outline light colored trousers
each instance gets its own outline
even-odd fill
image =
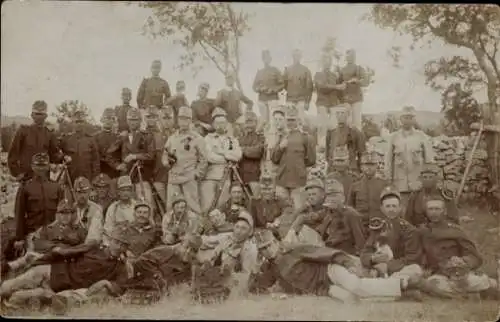
[[[351,104],[350,105],[350,115],[351,125],[362,131],[362,101]]]
[[[326,146],[326,134],[329,129],[333,129],[337,127],[338,122],[337,121],[336,112],[340,109],[336,106],[331,107],[321,106],[317,106],[317,121],[316,123],[318,127],[318,142],[320,146]]]
[[[280,101],[278,100],[272,100],[270,101],[258,101],[258,105],[260,117],[260,126],[262,127],[264,123],[269,123],[270,127],[271,131],[272,130],[276,127],[271,116],[274,111],[279,105]]]
[[[213,201],[216,196],[217,185],[220,183],[216,180],[204,180],[200,182],[199,190],[200,188],[200,196],[201,210],[204,215],[209,211]],[[228,178],[225,183],[221,183],[222,190],[218,201],[215,208],[217,208],[221,206],[230,199],[230,181]]]
[[[172,203],[173,199],[176,194],[182,194],[186,200],[187,207],[192,211],[197,214],[201,213],[200,201],[199,186],[197,180],[191,180],[181,184],[174,184],[168,183],[167,188],[167,213],[172,209]]]
[[[304,188],[302,187],[294,188],[294,189],[282,187],[283,186],[277,186],[276,189],[276,193],[277,195],[285,200],[290,200],[293,202],[294,208],[296,210],[300,209],[304,206],[305,202],[305,195]]]
[[[437,274],[430,276],[427,280],[433,289],[438,293],[451,295],[467,293],[471,293],[483,291],[488,289],[494,285],[494,280],[489,278],[486,274],[477,274],[473,272],[469,272],[467,276],[465,285],[461,286],[454,281],[443,275]]]
[[[51,265],[39,265],[33,267],[25,272],[12,279],[6,280],[0,285],[0,296],[4,296],[9,295],[19,290],[28,289],[34,289],[40,287],[47,289],[50,289],[50,285]]]

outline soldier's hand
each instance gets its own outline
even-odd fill
[[[51,251],[52,253],[60,255],[64,252],[63,251],[61,247],[54,247]]]
[[[122,172],[126,171],[127,167],[125,163],[122,163],[118,165],[116,169],[117,170],[121,172]]]
[[[13,244],[15,250],[18,251],[19,251],[23,250],[25,245],[25,241],[23,240],[18,241],[14,242],[14,246]]]
[[[69,163],[73,162],[72,161],[72,160],[71,156],[67,155],[66,154],[63,158],[64,162]]]
[[[128,154],[124,159],[124,161],[123,159],[124,163],[128,163],[132,161],[135,161],[137,158],[135,154]]]
[[[346,89],[346,84],[345,82],[337,85],[336,86],[337,90],[341,90],[342,91]]]
[[[16,177],[16,181],[22,181],[25,175],[26,174],[22,173],[17,176]]]
[[[286,138],[282,138],[284,139],[280,140],[279,147],[282,149],[286,148],[288,145],[288,139]]]

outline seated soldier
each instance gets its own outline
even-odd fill
[[[33,236],[33,245],[28,247],[28,249],[42,254],[50,252],[54,248],[58,247],[62,248],[66,248],[79,245],[85,242],[87,235],[87,229],[76,222],[77,218],[76,209],[75,205],[66,200],[62,200],[58,206],[55,221],[47,226],[43,226],[36,231]]]
[[[250,291],[255,292],[264,292],[276,283],[281,290],[287,294],[327,296],[343,301],[352,301],[358,298],[365,298],[380,297],[388,299],[395,299],[400,297],[406,290],[408,286],[407,280],[403,278],[361,278],[351,271],[358,271],[352,257],[342,251],[330,248],[312,245],[297,245],[291,247],[284,242],[279,243],[269,231],[262,230],[256,233],[255,237],[259,253],[266,258],[258,273],[252,275],[250,281]]]
[[[245,196],[243,187],[238,183],[233,183],[230,189],[230,199],[218,209],[226,215],[226,220],[230,223],[235,223],[242,208],[243,209],[248,209],[248,201]]]
[[[446,214],[446,202],[441,195],[428,196],[426,203],[426,213],[428,224],[420,228],[423,244],[425,262],[432,275],[424,283],[425,290],[434,295],[445,298],[479,297],[479,292],[497,289],[496,281],[485,274],[477,272],[483,262],[482,257],[475,245],[465,233],[457,224],[449,223]]]
[[[363,267],[367,269],[372,269],[376,265],[383,263],[387,263],[387,272],[389,276],[407,279],[411,286],[417,286],[423,274],[422,268],[419,264],[422,258],[422,247],[419,234],[415,227],[400,217],[401,211],[401,198],[399,192],[390,187],[388,187],[382,191],[380,198],[381,202],[382,219],[386,221],[388,225],[387,238],[387,243],[393,251],[393,258],[386,253],[377,252],[376,245],[379,236],[375,233],[371,234],[368,238],[360,256]],[[419,291],[412,292],[416,299],[420,299]]]
[[[89,200],[91,189],[90,181],[84,177],[75,178],[74,187],[76,202],[76,209],[77,217],[74,223],[80,225],[88,231],[85,243],[91,243],[100,244],[103,232],[103,211],[101,206]]]
[[[217,235],[223,233],[228,233],[233,231],[233,227],[234,225],[226,221],[226,215],[218,209],[213,209],[208,215],[208,219],[210,223],[209,227],[204,231],[204,235]]]
[[[368,227],[371,233],[374,237],[373,239],[375,251],[375,254],[379,254],[382,253],[386,255],[389,261],[393,259],[394,255],[390,246],[388,243],[388,235],[389,229],[387,222],[383,218],[377,217],[372,217],[369,222]],[[383,263],[374,264],[372,269],[370,270],[369,275],[373,277],[383,277],[387,278],[388,276],[387,262],[381,262]]]
[[[135,221],[129,225],[129,234],[127,238],[129,242],[129,248],[127,254],[127,258],[135,258],[155,246],[156,243],[161,235],[160,229],[154,225],[151,207],[145,202],[140,201],[135,205],[134,209]]]
[[[107,174],[101,173],[93,179],[92,185],[95,190],[95,196],[93,200],[96,203],[101,206],[103,210],[103,214],[106,214],[108,208],[114,200],[115,198],[111,190],[111,179]]]
[[[173,197],[172,206],[172,210],[165,214],[162,221],[162,229],[163,235],[162,240],[165,245],[172,245],[180,242],[182,236],[188,233],[194,233],[198,232],[199,226],[199,218],[195,213],[188,209],[186,200],[182,194],[178,194]]]
[[[135,219],[134,210],[136,202],[133,198],[133,187],[132,182],[129,176],[120,176],[117,181],[117,188],[118,200],[112,203],[108,208],[105,218],[103,227],[104,231],[103,240],[106,245],[107,239],[106,235],[110,235],[116,226],[124,223],[125,222],[132,223]]]
[[[453,193],[442,188],[438,188],[438,174],[440,170],[436,164],[426,164],[423,168],[420,175],[420,179],[422,186],[419,190],[412,192],[409,197],[405,215],[405,219],[412,224],[416,226],[425,225],[427,222],[427,218],[425,214],[426,210],[426,204],[425,202],[429,195],[440,194],[445,202],[446,206],[446,219],[450,222],[459,224],[458,213],[458,209],[454,199]]]
[[[18,290],[26,290],[44,288],[51,292],[54,296],[56,292],[73,289],[87,288],[98,281],[106,279],[112,282],[112,288],[116,289],[121,285],[120,281],[125,281],[128,277],[126,266],[121,257],[127,249],[128,242],[126,239],[128,232],[124,227],[118,227],[109,238],[109,245],[100,247],[93,244],[67,249],[57,247],[52,249],[50,253],[39,258],[31,265],[35,265],[15,278],[4,281],[0,286],[0,297],[8,297]],[[53,299],[60,299],[55,295]]]

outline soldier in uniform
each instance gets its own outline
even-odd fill
[[[347,151],[340,150],[331,158],[332,162],[328,165],[327,170],[327,178],[335,179],[342,183],[345,195],[346,202],[348,202],[353,184],[356,180],[356,176],[353,172],[349,170],[349,159]]]
[[[193,101],[191,105],[191,109],[193,113],[193,124],[200,129],[200,134],[205,137],[212,129],[211,122],[212,124],[212,114],[215,107],[215,99],[209,98],[207,97],[210,86],[208,83],[203,83],[199,85],[198,94],[198,99]]]
[[[436,164],[426,164],[422,169],[420,177],[422,187],[418,190],[411,193],[409,197],[405,215],[405,219],[417,227],[426,223],[427,222],[427,218],[425,214],[426,210],[426,201],[429,196],[436,194],[440,194],[445,201],[446,207],[445,217],[451,222],[459,224],[458,213],[458,209],[452,193],[448,193],[444,188],[438,188],[438,176],[440,169]]]
[[[271,112],[271,117],[272,119],[271,124],[274,124],[265,135],[265,158],[262,163],[262,167],[263,171],[269,171],[274,179],[276,172],[278,166],[273,163],[271,159],[272,150],[277,143],[281,137],[285,137],[287,133],[286,121],[285,114],[285,106],[279,105]]]
[[[336,107],[337,123],[337,127],[333,129],[328,129],[326,136],[326,158],[329,166],[336,154],[344,154],[348,150],[349,164],[350,169],[359,172],[360,170],[360,161],[362,153],[365,152],[365,141],[364,134],[358,129],[347,124],[347,110],[346,105],[340,105]]]
[[[314,86],[310,70],[300,62],[302,58],[302,52],[297,49],[293,51],[293,64],[287,67],[285,67],[283,76],[284,82],[284,88],[287,92],[286,101],[293,104],[296,108],[298,112],[298,116],[301,124],[305,123],[305,111],[309,109],[309,105],[312,97]]]
[[[139,198],[143,197],[150,204],[152,204],[152,194],[149,181],[152,179],[152,171],[151,167],[146,167],[146,165],[141,169],[143,181],[141,183],[137,171],[130,173],[136,161],[150,161],[154,160],[155,147],[155,143],[151,136],[144,131],[139,129],[141,120],[141,115],[138,109],[130,109],[127,115],[127,120],[129,128],[129,133],[125,136],[121,136],[117,142],[109,148],[107,152],[111,154],[119,151],[120,158],[113,158],[110,160],[114,167],[123,175],[131,175],[132,180],[135,185],[135,189],[136,193]]]
[[[447,221],[445,199],[438,194],[428,196],[425,202],[426,212],[425,212],[429,222],[420,228],[423,243],[425,268],[430,270],[431,276],[425,281],[424,286],[431,294],[446,298],[454,298],[467,297],[489,289],[496,290],[496,281],[485,274],[477,272],[483,263],[483,259],[474,243],[458,225]]]
[[[192,118],[192,110],[184,105],[179,111],[179,129],[172,135],[168,139],[162,152],[162,164],[168,169],[169,173],[167,192],[167,211],[171,210],[170,205],[172,204],[173,196],[177,194],[182,194],[186,199],[187,204],[191,211],[201,215],[199,187],[199,182],[204,178],[207,168],[207,153],[203,137],[190,129]]]
[[[385,180],[375,176],[378,165],[377,155],[374,153],[364,153],[361,158],[361,160],[363,175],[360,180],[359,180],[353,184],[348,199],[348,204],[357,210],[361,214],[363,215],[363,225],[366,234],[368,231],[368,224],[371,217],[381,217],[380,198],[382,191],[389,185]]]
[[[242,156],[242,151],[237,139],[231,135],[227,133],[228,120],[227,119],[227,114],[222,108],[216,108],[212,114],[213,126],[215,129],[215,133],[210,133],[204,138],[206,146],[208,166],[204,180],[200,184],[200,197],[202,212],[205,214],[212,210],[212,203],[216,202],[215,209],[224,204],[229,198],[229,193],[231,178],[227,172],[232,170],[230,168],[231,163],[235,163],[239,162]],[[218,200],[214,200],[218,189],[220,189],[220,194]],[[220,182],[224,177],[226,177],[225,182]]]
[[[115,197],[111,192],[110,187],[110,183],[111,179],[105,174],[101,173],[92,181],[92,185],[96,193],[93,201],[102,207],[103,211],[103,215],[105,215],[109,206],[113,202]]]
[[[160,109],[164,106],[166,101],[171,97],[171,93],[170,88],[168,82],[159,76],[162,66],[161,62],[158,60],[152,61],[151,70],[152,76],[149,78],[144,78],[140,85],[137,94],[137,105],[140,110],[144,111],[148,106],[153,105]]]
[[[87,243],[101,244],[100,243],[102,239],[104,219],[103,218],[103,208],[98,204],[89,200],[91,189],[90,181],[84,177],[79,177],[75,179],[74,188],[76,199],[76,210],[77,216],[75,223],[85,228],[89,232],[85,241]]]
[[[129,242],[128,257],[130,259],[135,259],[155,245],[158,240],[160,229],[154,223],[152,212],[152,208],[147,203],[140,201],[135,205],[134,210],[135,221],[129,225],[129,234],[127,238]]]
[[[197,214],[196,214],[187,207],[187,202],[183,195],[179,194],[173,196],[171,207],[173,209],[164,215],[162,223],[162,229],[163,235],[162,240],[164,244],[171,245],[178,243],[186,234],[195,234],[199,230],[200,220]]]
[[[257,115],[252,111],[247,111],[245,114],[245,122],[244,131],[238,138],[242,151],[243,156],[239,163],[239,174],[244,183],[249,186],[253,195],[259,195],[259,186],[258,182],[260,177],[261,169],[261,162],[264,156],[265,150],[265,140],[264,136],[256,131],[257,127]]]
[[[298,113],[295,108],[291,108],[287,114],[287,121],[288,133],[285,137],[281,137],[273,148],[271,154],[272,163],[279,165],[276,178],[277,190],[278,195],[285,199],[291,198],[295,209],[301,209],[303,205],[303,189],[306,183],[307,175],[307,167],[313,166],[316,162],[316,149],[313,145],[312,139],[308,134],[301,131],[298,126]]]
[[[16,131],[8,152],[8,167],[11,175],[20,179],[24,176],[26,180],[31,176],[32,172],[31,166],[32,158],[36,153],[47,153],[51,163],[60,163],[62,156],[60,152],[55,134],[46,127],[44,123],[47,117],[47,104],[43,101],[35,101],[32,108],[31,116],[34,122],[32,125],[27,126],[23,125]]]
[[[258,70],[254,80],[252,88],[258,95],[258,105],[261,118],[260,130],[263,130],[265,125],[270,124],[270,114],[272,113],[279,103],[278,93],[282,91],[284,87],[283,76],[279,69],[271,65],[272,59],[271,54],[269,50],[264,50],[262,53],[262,59],[264,64],[263,68]]]
[[[185,82],[183,81],[177,81],[176,84],[176,93],[171,97],[166,100],[164,104],[172,107],[174,120],[174,127],[177,128],[178,126],[178,117],[179,109],[184,106],[188,107],[189,103],[184,93],[186,88]]]
[[[98,132],[95,136],[96,143],[98,147],[99,151],[100,163],[100,169],[101,173],[105,174],[111,179],[115,180],[119,176],[119,172],[112,166],[109,161],[111,157],[107,153],[107,151],[111,145],[115,143],[118,139],[118,135],[113,130],[114,125],[116,121],[115,111],[111,108],[106,108],[103,113],[101,118],[102,130]],[[112,187],[115,188],[115,181]]]
[[[402,129],[392,133],[389,142],[389,148],[386,154],[385,165],[385,175],[400,192],[405,205],[411,192],[419,189],[419,176],[422,168],[425,163],[434,163],[434,154],[431,142],[424,132],[415,128],[415,117],[416,113],[414,107],[408,106],[403,108],[403,112],[401,116]]]
[[[23,249],[26,241],[30,239],[29,235],[37,230],[41,227],[54,221],[58,203],[64,197],[64,192],[59,184],[49,180],[49,156],[45,153],[38,153],[32,156],[32,169],[33,177],[24,184],[20,186],[16,196],[15,212],[16,230],[16,237],[14,247],[17,251]]]
[[[240,119],[242,115],[241,106],[242,101],[246,106],[246,110],[252,110],[253,105],[253,101],[247,97],[237,89],[234,87],[235,83],[235,75],[232,73],[228,73],[226,76],[226,88],[220,90],[217,94],[214,105],[223,109],[227,114],[227,122],[228,120],[227,130],[228,134],[234,136],[237,134],[235,130],[236,126],[240,123]]]
[[[220,207],[219,208],[220,211],[225,214],[228,222],[233,223],[236,221],[238,216],[243,209],[248,209],[250,200],[245,196],[243,188],[239,183],[233,182],[230,188],[230,196],[229,200]]]
[[[90,180],[91,180],[100,173],[100,160],[99,151],[95,139],[89,134],[85,132],[85,116],[83,112],[78,111],[73,115],[74,132],[70,135],[64,138],[61,143],[61,148],[65,156],[66,161],[70,162],[68,168],[70,177],[74,181],[77,177],[82,176]]]
[[[47,253],[55,247],[66,248],[79,245],[85,242],[87,235],[87,231],[86,227],[76,223],[77,214],[75,205],[68,200],[62,200],[58,205],[55,221],[45,226],[40,227],[33,235],[33,251],[40,253]]]
[[[130,102],[132,98],[131,90],[128,88],[123,88],[122,91],[121,95],[122,101],[122,105],[118,106],[115,107],[115,114],[117,119],[118,133],[124,135],[128,132],[128,128],[127,117],[128,111],[133,108],[130,104]]]
[[[372,232],[368,238],[360,257],[363,267],[367,269],[372,269],[375,264],[386,263],[389,276],[406,279],[411,286],[417,286],[423,275],[423,271],[420,265],[423,253],[420,236],[416,228],[400,216],[401,212],[401,198],[399,192],[392,187],[388,187],[382,191],[380,198],[381,208],[383,215],[382,219],[386,221],[388,225],[387,232],[387,244],[391,249],[393,253],[393,259],[386,253],[378,253],[376,247],[376,242],[378,238],[378,234]],[[419,298],[415,289],[414,295],[416,299]]]
[[[135,221],[134,211],[135,205],[137,202],[133,197],[133,185],[129,176],[120,176],[117,181],[117,190],[118,200],[114,201],[108,208],[105,216],[103,241],[105,245],[107,242],[106,236],[110,234],[115,228],[117,226],[126,222],[131,223]]]

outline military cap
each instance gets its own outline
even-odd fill
[[[316,178],[314,177],[307,180],[306,187],[304,188],[308,189],[315,188],[319,188],[325,190],[325,186],[323,182],[320,178]]]
[[[187,244],[186,246],[192,249],[196,250],[200,248],[202,246],[203,242],[202,237],[198,234],[188,233],[182,237],[182,241],[186,242]]]
[[[47,114],[47,104],[45,101],[41,100],[38,100],[34,102],[32,106],[32,112],[36,113],[40,113]]]
[[[253,231],[254,226],[254,222],[253,218],[249,212],[245,210],[242,210],[238,215],[237,219],[238,221],[241,220],[246,222],[251,227],[252,233]]]
[[[416,111],[414,107],[412,106],[407,106],[403,107],[401,115],[408,116],[416,116]]]
[[[426,173],[435,174],[435,175],[439,174],[439,170],[440,170],[436,163],[426,163],[422,168],[420,173],[422,174]]]
[[[275,240],[275,238],[273,234],[270,230],[266,229],[262,229],[257,231],[254,235],[257,247],[259,250],[268,246]]]
[[[205,82],[204,82],[200,84],[199,87],[204,89],[209,90],[210,86],[209,83]]]
[[[172,207],[178,203],[182,202],[186,203],[186,200],[183,194],[179,193],[173,196],[172,203],[171,202]]]
[[[186,106],[181,106],[179,109],[178,113],[178,117],[181,118],[181,117],[184,118],[192,119],[193,113],[192,114],[192,109]]]
[[[114,118],[116,116],[115,111],[113,108],[107,108],[103,111],[102,118]]]
[[[381,230],[386,224],[386,222],[383,218],[379,217],[371,217],[369,221],[369,229],[375,231]]]
[[[385,199],[386,197],[391,196],[397,197],[400,201],[401,199],[401,195],[399,191],[393,187],[391,186],[386,186],[382,191],[380,195],[380,199],[381,201]]]
[[[373,152],[366,152],[362,154],[361,159],[361,163],[364,164],[377,164],[379,160],[377,154]]]
[[[128,88],[122,88],[122,94],[131,94],[131,90]]]
[[[285,116],[285,106],[283,105],[279,105],[279,106],[275,108],[272,112],[272,116],[273,115],[277,113],[282,115]]]
[[[76,212],[76,208],[74,204],[67,199],[64,199],[60,201],[57,206],[57,213],[71,213]]]
[[[338,193],[344,193],[344,188],[342,183],[336,178],[335,173],[330,173],[326,176],[325,181],[325,191],[327,194]]]
[[[151,207],[148,202],[141,200],[135,204],[134,209],[136,209],[140,207],[147,207],[150,211],[151,209]]]
[[[94,187],[106,187],[110,185],[111,178],[106,174],[105,173],[101,173],[93,179],[93,183],[92,181]]]
[[[157,117],[158,115],[158,109],[155,105],[151,105],[146,108],[146,116],[151,117]]]
[[[84,177],[80,176],[81,177],[76,178],[74,182],[74,190],[77,192],[83,192],[87,191],[91,189],[91,185],[88,179]]]
[[[260,179],[260,183],[263,185],[272,185],[273,183],[273,178],[269,171],[264,171],[261,175]]]
[[[118,189],[126,187],[132,187],[133,185],[130,176],[120,176],[117,181],[117,187]]]
[[[141,114],[138,108],[132,108],[127,111],[127,119],[134,120],[140,120],[141,118]]]
[[[32,165],[41,166],[49,165],[49,156],[47,153],[43,152],[39,153],[37,153],[33,155],[32,160]]]
[[[216,107],[212,113],[212,120],[213,120],[217,117],[223,116],[221,117],[227,117],[227,112],[225,110],[220,107]]]

